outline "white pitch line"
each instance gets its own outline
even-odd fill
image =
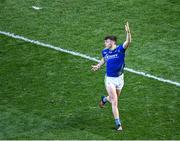
[[[7,35],[5,36],[11,37],[13,38],[22,40],[28,42],[38,45],[53,49],[58,51],[63,52],[77,56],[84,58],[85,58],[92,61],[98,62],[101,61],[93,57],[91,57],[87,55],[72,51],[71,51],[58,47],[48,44],[40,42],[40,41],[28,39],[28,38],[18,35],[16,35],[13,33],[6,32],[2,31],[0,31],[0,34]],[[170,80],[159,77],[157,77],[153,75],[138,71],[135,70],[130,68],[125,68],[125,70],[130,72],[133,73],[146,77],[154,79],[159,81],[164,82],[178,86],[180,86],[180,83],[178,82],[177,82]]]

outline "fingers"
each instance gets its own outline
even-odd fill
[[[126,24],[125,27],[125,31],[128,32],[128,29]]]
[[[91,70],[94,71],[94,66],[92,64],[91,68],[92,66]]]
[[[125,25],[126,32],[130,32],[129,23],[127,21]]]
[[[93,71],[97,71],[99,69],[95,68],[90,69]]]
[[[90,66],[92,67],[91,70],[94,71],[98,70],[98,67],[95,65]]]
[[[126,22],[127,27],[129,28],[129,24],[130,23]]]

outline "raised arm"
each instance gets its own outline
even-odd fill
[[[104,58],[102,58],[98,64],[90,66],[93,68],[91,70],[95,71],[99,70],[104,63],[105,63]]]
[[[128,21],[125,25],[126,36],[126,40],[123,44],[123,48],[126,49],[128,48],[130,43],[131,43],[131,35]]]

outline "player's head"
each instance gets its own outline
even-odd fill
[[[112,46],[116,45],[117,40],[116,36],[106,36],[104,39],[105,47],[111,48]]]

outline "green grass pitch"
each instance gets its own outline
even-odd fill
[[[119,106],[124,130],[120,133],[113,130],[114,124],[110,104],[103,109],[98,108],[99,97],[106,94],[103,80],[104,78],[105,68],[95,73],[90,70],[91,66],[94,62],[75,56],[59,52],[29,43],[1,35],[0,36],[0,139],[101,139],[105,140],[134,139],[180,139],[180,87],[173,85],[130,73],[125,71],[125,86],[119,99]],[[91,56],[100,57],[101,50],[103,49],[103,37],[111,33],[117,36],[120,44],[125,40],[124,23],[129,21],[132,32],[133,43],[127,51],[126,62],[127,67],[153,74],[168,79],[175,81],[180,82],[180,52],[179,48],[180,44],[180,22],[179,18],[180,10],[180,2],[177,0],[158,0],[151,1],[135,0],[124,0],[120,1],[116,0],[67,0],[56,0],[51,1],[29,0],[22,1],[0,0],[0,30],[15,33],[31,39],[37,40],[67,49],[87,54]],[[39,11],[32,8],[33,5],[43,7]]]

